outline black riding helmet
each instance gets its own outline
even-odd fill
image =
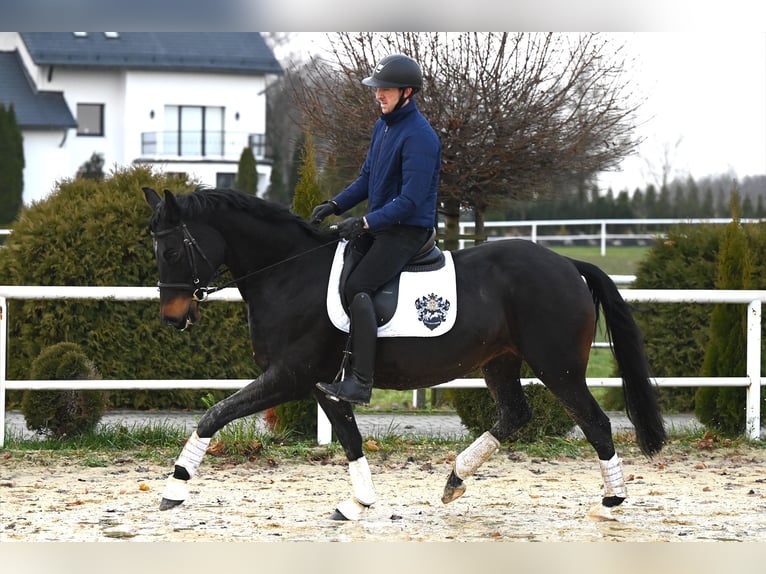
[[[362,84],[375,88],[400,88],[403,96],[403,90],[408,87],[412,88],[412,95],[422,89],[422,71],[416,60],[404,55],[396,54],[385,57],[378,62],[371,76],[362,79]],[[401,97],[395,109],[399,108],[404,104],[405,98]]]

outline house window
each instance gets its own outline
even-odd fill
[[[165,126],[163,148],[165,153],[180,156],[224,156],[224,108],[220,107],[186,106],[166,106],[164,121]]]
[[[235,188],[236,174],[232,173],[228,173],[218,172],[216,175],[216,188]]]
[[[104,115],[104,104],[93,104],[77,103],[77,134],[85,136],[104,136],[104,131],[103,119]]]

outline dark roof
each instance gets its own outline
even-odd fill
[[[13,104],[17,123],[21,128],[34,129],[68,128],[77,126],[75,119],[68,107],[61,92],[52,92],[36,91],[26,73],[20,57],[17,51],[9,52],[0,52],[0,101],[7,106]]]
[[[34,62],[39,65],[54,65],[63,66],[212,71],[249,74],[283,74],[283,69],[259,32],[117,32],[113,33],[95,32],[82,33],[64,32],[25,32],[21,36]]]

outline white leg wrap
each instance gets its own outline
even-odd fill
[[[164,488],[162,496],[165,499],[172,501],[185,501],[188,497],[189,493],[187,483],[187,481],[182,480],[171,477],[169,477]]]
[[[464,479],[471,475],[499,449],[501,443],[488,431],[486,431],[462,452],[457,457],[455,463],[454,472],[460,479]]]
[[[599,460],[599,464],[605,487],[604,496],[607,497],[615,496],[623,498],[627,498],[627,490],[623,474],[622,461],[616,454],[608,461]]]
[[[356,460],[349,462],[349,469],[350,477],[353,489],[354,499],[365,506],[370,506],[376,502],[376,496],[367,459],[363,456]]]
[[[190,478],[194,476],[201,463],[203,457],[207,449],[211,439],[209,438],[200,438],[195,430],[187,441],[180,455],[175,464],[184,467],[189,474]]]
[[[361,504],[356,500],[352,498],[349,498],[337,506],[336,510],[349,521],[355,521],[360,520],[364,513],[368,511],[368,507]]]

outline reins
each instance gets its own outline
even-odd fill
[[[202,302],[211,294],[226,288],[240,281],[244,280],[281,265],[304,256],[327,246],[337,243],[340,239],[338,238],[305,251],[281,260],[262,268],[230,280],[219,286],[198,288],[198,290],[203,292],[203,298],[197,298],[195,293],[195,300]]]

